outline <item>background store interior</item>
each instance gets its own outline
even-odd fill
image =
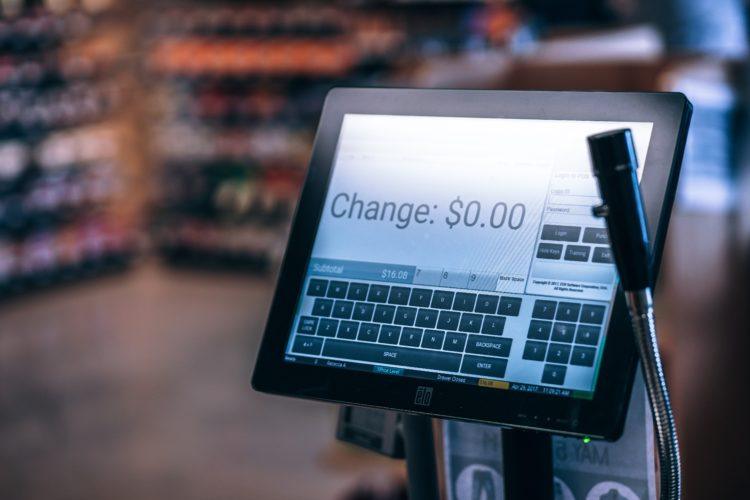
[[[122,498],[259,499],[345,498],[354,488],[397,491],[404,465],[334,441],[335,406],[260,395],[250,390],[249,378],[324,96],[333,85],[509,89],[682,91],[692,100],[695,112],[657,295],[657,312],[683,446],[687,498],[731,498],[750,489],[747,382],[750,378],[748,323],[748,258],[747,115],[749,86],[747,4],[740,0],[615,0],[251,2],[84,0],[0,0],[0,477],[0,497],[18,499]]]

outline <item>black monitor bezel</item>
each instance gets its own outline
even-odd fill
[[[263,392],[340,403],[370,406],[446,418],[474,421],[606,439],[617,439],[622,431],[637,360],[622,293],[616,297],[593,400],[512,391],[286,362],[284,354],[326,196],[342,120],[346,113],[361,114],[435,116],[634,122],[654,122],[641,184],[652,244],[654,276],[658,269],[674,198],[692,107],[684,95],[677,93],[640,93],[448,90],[367,88],[334,88],[327,95],[316,137],[307,176],[296,212],[252,379],[253,388]],[[415,393],[419,386],[433,387],[433,395],[429,408],[414,403]]]

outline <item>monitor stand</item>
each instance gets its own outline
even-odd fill
[[[552,442],[550,434],[523,430],[503,429],[502,436],[503,471],[504,496],[500,497],[494,490],[494,482],[490,477],[483,495],[479,490],[471,498],[502,498],[506,500],[548,500],[554,498],[553,486]],[[432,419],[424,416],[403,414],[401,419],[407,470],[409,500],[440,500],[440,494],[438,470],[435,449]],[[481,487],[480,481],[473,480],[474,487]]]
[[[595,497],[656,499],[655,460],[653,449],[652,418],[641,375],[637,372],[623,435],[617,442],[588,442],[579,438],[552,437],[527,431],[500,429],[494,426],[442,420],[437,433],[433,427],[433,420],[423,416],[398,414],[377,409],[361,408],[357,409],[368,414],[353,422],[349,432],[339,432],[339,439],[394,458],[407,458],[409,499],[414,500],[437,500],[442,492],[446,500],[532,498],[536,489],[541,498],[556,498],[548,493],[553,486],[561,499],[586,498],[589,493],[596,493]],[[343,428],[353,412],[341,411],[339,425]],[[441,440],[442,457],[436,457],[435,439]],[[551,477],[552,452],[554,448],[554,481],[541,479]]]
[[[502,444],[505,500],[519,500],[523,499],[536,500],[554,499],[553,477],[552,440],[551,434],[526,430],[504,429],[502,433]]]
[[[425,416],[410,414],[401,414],[401,428],[403,439],[407,470],[408,500],[440,500],[440,482],[437,463],[432,419]]]

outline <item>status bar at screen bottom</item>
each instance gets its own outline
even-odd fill
[[[493,379],[447,374],[383,365],[362,363],[318,357],[301,356],[296,354],[285,354],[285,361],[310,365],[380,374],[385,375],[407,377],[428,380],[478,386],[489,388],[563,397],[572,397],[582,399],[593,399],[593,393],[582,391],[528,384],[517,383]]]

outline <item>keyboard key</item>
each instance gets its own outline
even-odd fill
[[[432,291],[428,289],[421,289],[415,288],[411,290],[411,295],[409,305],[417,307],[429,307],[431,302],[432,295]]]
[[[388,346],[377,344],[350,342],[333,339],[326,341],[322,354],[324,356],[371,363],[405,366],[416,368],[429,369],[450,372],[458,372],[462,356],[458,354],[438,351],[431,351],[404,347]]]
[[[433,294],[431,305],[432,308],[445,309],[451,309],[454,297],[454,293],[445,291],[435,291]]]
[[[347,299],[355,301],[363,301],[367,300],[367,296],[369,288],[369,284],[359,283],[350,283],[348,292]]]
[[[459,352],[463,352],[466,342],[467,338],[466,334],[449,332],[446,335],[444,344],[443,349],[448,351]]]
[[[557,311],[555,318],[556,320],[560,321],[577,322],[581,308],[581,304],[566,302],[560,302],[558,306]]]
[[[605,307],[596,305],[584,304],[582,310],[580,321],[581,323],[602,324],[604,321]]]
[[[497,284],[498,278],[496,274],[488,273],[478,273],[472,272],[470,274],[467,289],[476,290],[494,290]]]
[[[441,349],[443,344],[444,336],[445,336],[444,332],[435,330],[425,330],[423,335],[421,347],[426,348],[437,349]]]
[[[354,303],[350,301],[336,300],[333,307],[332,313],[332,317],[343,319],[351,319]]]
[[[598,344],[601,329],[599,327],[587,325],[579,325],[577,330],[575,342],[579,344],[591,345],[594,346]]]
[[[422,330],[415,328],[403,328],[400,340],[400,344],[406,346],[415,347],[419,347],[421,343],[422,337]]]
[[[354,306],[353,314],[352,315],[352,319],[360,321],[372,321],[375,305],[371,303],[357,302]]]
[[[545,341],[549,340],[551,331],[552,323],[547,321],[531,320],[529,329],[527,337],[530,339],[541,340]]]
[[[542,240],[564,241],[569,242],[577,242],[579,239],[581,231],[581,227],[558,225],[546,225],[543,226],[541,237]]]
[[[327,295],[330,298],[338,298],[342,299],[346,297],[348,287],[348,283],[343,281],[331,281],[328,288]]]
[[[500,358],[489,358],[478,356],[465,355],[460,372],[467,374],[500,378],[504,378],[508,360]]]
[[[374,322],[383,323],[392,323],[395,315],[396,306],[382,305],[377,305],[375,309],[373,320]]]
[[[410,290],[409,288],[403,287],[393,286],[391,288],[388,300],[388,303],[392,304],[401,305],[406,305],[408,302]]]
[[[567,369],[567,366],[548,364],[544,366],[542,378],[541,382],[546,384],[563,385]]]
[[[482,323],[482,315],[466,313],[463,313],[461,317],[459,326],[459,330],[463,332],[474,333],[479,333]]]
[[[331,337],[335,337],[338,328],[339,320],[321,319],[318,326],[317,335],[322,336]]]
[[[328,285],[328,281],[319,279],[311,279],[308,286],[307,293],[308,296],[324,297],[326,293]]]
[[[474,311],[477,296],[476,294],[459,292],[455,294],[455,297],[453,307],[454,310],[470,312]]]
[[[373,342],[377,341],[380,326],[376,324],[370,323],[361,323],[359,329],[358,336],[358,340],[363,341],[368,341]]]
[[[489,314],[494,314],[497,312],[499,297],[491,295],[479,295],[475,309],[475,312]]]
[[[418,267],[415,271],[412,283],[416,285],[429,286],[439,286],[442,276],[442,269],[432,268],[424,268]]]
[[[338,328],[337,337],[342,338],[353,340],[356,339],[359,323],[351,321],[341,321]]]
[[[497,314],[509,316],[518,316],[520,311],[522,300],[521,298],[511,297],[501,297],[498,309]]]
[[[543,342],[533,341],[527,341],[524,350],[523,355],[523,359],[527,360],[540,361],[544,361],[547,348],[547,343]]]
[[[554,363],[565,364],[568,362],[571,350],[571,346],[566,344],[550,343],[547,354],[546,361]]]
[[[399,306],[396,311],[394,322],[398,325],[408,326],[412,326],[414,325],[417,312],[417,309],[412,307]]]
[[[307,334],[314,335],[316,330],[317,326],[318,319],[313,317],[307,316],[302,316],[299,320],[297,331],[297,333]]]
[[[572,343],[574,339],[575,329],[576,325],[571,323],[561,323],[557,322],[553,324],[551,341]]]
[[[419,309],[416,316],[416,320],[415,325],[419,327],[426,328],[433,328],[436,326],[438,315],[438,311],[429,309]]]
[[[382,325],[380,330],[380,334],[378,340],[379,343],[396,344],[398,343],[401,331],[400,327],[389,325]]]
[[[484,319],[482,326],[481,333],[489,335],[502,335],[504,329],[506,318],[502,316],[498,316],[486,315]]]
[[[543,300],[536,300],[534,306],[532,314],[532,318],[545,319],[554,319],[557,303],[553,301]]]
[[[504,357],[509,357],[512,340],[507,338],[501,338],[479,335],[469,335],[468,342],[466,348],[467,353],[488,355]]]
[[[385,285],[371,285],[369,291],[367,301],[372,302],[385,303],[387,299],[390,287]]]
[[[586,246],[574,245],[567,245],[565,252],[564,260],[568,261],[579,262],[588,262],[591,250],[591,247]]]
[[[596,349],[592,348],[576,346],[573,350],[570,362],[573,365],[592,367],[594,363],[594,359],[596,351]]]
[[[586,243],[609,245],[608,233],[606,228],[596,228],[588,227],[590,228],[585,228],[582,241]]]
[[[297,335],[293,343],[292,352],[301,354],[320,355],[323,344],[323,339],[301,335]]]
[[[448,330],[457,330],[460,318],[460,313],[457,312],[441,311],[439,315],[437,326],[439,329]]]
[[[536,258],[541,259],[555,260],[559,260],[562,256],[563,244],[542,243],[539,243],[537,251]]]
[[[452,288],[468,288],[470,274],[468,271],[452,270],[448,270],[444,269],[442,273],[439,285],[443,287]]]
[[[611,249],[608,247],[595,247],[592,258],[592,263],[597,263],[610,264],[614,262],[614,258]]]
[[[315,299],[312,311],[313,316],[330,316],[333,306],[333,301],[328,299]]]

